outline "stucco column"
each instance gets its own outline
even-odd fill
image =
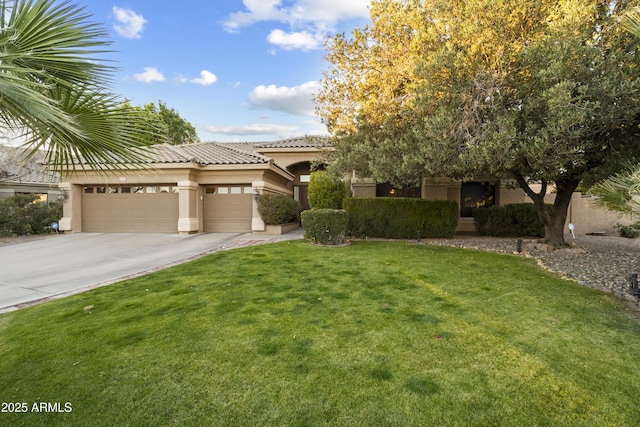
[[[70,182],[63,182],[59,184],[59,188],[64,191],[63,208],[63,218],[60,219],[59,226],[60,231],[71,232],[82,232],[82,223],[81,219],[82,207],[82,186],[69,183]]]
[[[198,216],[198,183],[193,181],[178,181],[177,183],[179,191],[179,209],[178,230],[179,234],[190,234],[200,232],[200,224]]]
[[[266,230],[266,226],[260,215],[258,211],[258,205],[255,195],[252,198],[252,232],[262,232]],[[256,193],[262,194],[264,191],[264,182],[254,182],[252,185],[254,194]]]

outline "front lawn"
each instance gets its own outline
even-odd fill
[[[524,426],[640,426],[640,316],[613,297],[562,279],[539,268],[532,259],[404,242],[357,242],[345,248],[315,247],[304,241],[292,241],[220,252],[186,264],[68,298],[0,316],[0,399],[3,403],[0,425],[265,426]],[[6,413],[26,406],[28,413]]]

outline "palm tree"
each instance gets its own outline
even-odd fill
[[[80,157],[83,163],[95,168],[103,169],[145,161],[146,153],[137,123],[140,119],[134,111],[117,108],[121,101],[108,90],[114,67],[99,59],[98,55],[107,52],[107,33],[97,24],[90,21],[90,16],[82,8],[65,1],[57,3],[53,0],[0,0],[0,132],[19,136],[24,141],[23,146],[28,157],[41,149],[45,150],[47,162],[60,171],[74,169]]]
[[[621,213],[622,214],[640,214],[640,165],[636,165],[623,172],[610,177],[603,181],[598,183],[591,188],[590,192],[600,198],[596,200],[596,204]],[[640,37],[640,8],[636,7],[623,16],[620,21],[620,25],[625,29],[637,37]]]

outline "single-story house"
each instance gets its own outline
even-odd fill
[[[64,194],[58,187],[59,178],[58,174],[45,170],[43,166],[44,154],[38,153],[27,160],[24,149],[0,145],[0,199],[12,196],[16,194],[36,194],[40,196],[40,200],[45,201],[57,201],[62,199]]]
[[[161,232],[186,234],[202,232],[263,232],[266,227],[257,210],[256,196],[263,193],[284,194],[295,198],[308,208],[307,189],[312,161],[319,158],[322,147],[327,146],[327,139],[320,137],[306,137],[261,143],[222,143],[208,142],[176,146],[160,145],[155,147],[149,167],[106,172],[84,168],[68,174],[59,185],[65,196],[63,217],[60,222],[60,229],[69,232]]]
[[[159,232],[188,234],[202,232],[265,232],[266,228],[257,210],[257,195],[265,193],[285,194],[298,200],[308,209],[307,191],[312,163],[321,159],[322,149],[329,147],[328,139],[323,137],[302,137],[271,142],[249,143],[223,143],[209,142],[176,146],[158,145],[148,167],[109,172],[81,169],[63,178],[60,187],[64,195],[64,214],[59,229],[69,232]],[[407,197],[454,200],[461,206],[457,233],[475,233],[473,209],[477,207],[531,202],[522,189],[505,183],[495,185],[481,181],[463,182],[448,178],[425,178],[416,187],[396,188],[387,183],[377,183],[371,179],[362,179],[352,176],[351,190],[354,197]],[[600,232],[614,233],[614,226],[619,220],[615,214],[592,206],[589,199],[575,192],[567,220],[576,224],[576,231],[580,234]],[[554,195],[549,195],[550,203]]]

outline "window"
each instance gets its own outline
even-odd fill
[[[149,194],[155,194],[157,192],[157,188],[154,186],[147,186],[146,189],[146,193]]]
[[[170,193],[170,187],[168,186],[160,186],[159,189],[159,193],[166,193],[166,194]]]
[[[310,174],[303,174],[299,176],[299,178],[301,183],[309,183],[310,181]]]
[[[94,193],[94,188],[92,187],[84,187],[84,193],[86,194],[90,194]]]
[[[125,186],[127,187],[122,187],[120,188],[120,192],[123,194],[130,194],[131,192],[131,187]]]
[[[96,193],[101,194],[105,194],[106,192],[106,187],[96,187]]]
[[[246,194],[253,194],[253,188],[251,187],[244,187],[243,191],[245,195]]]
[[[242,187],[237,187],[233,186],[235,187],[231,187],[231,194],[242,194]]]
[[[473,212],[475,209],[489,207],[495,205],[495,186],[486,182],[464,182],[461,187],[460,204],[460,217],[473,217]]]
[[[229,194],[229,188],[227,187],[218,187],[218,194]]]
[[[216,187],[206,187],[205,190],[205,194],[207,194],[212,195],[216,193]]]
[[[402,188],[398,188],[389,183],[376,184],[376,197],[390,197],[413,198],[421,198],[421,186],[410,186]]]
[[[144,192],[144,187],[139,186],[135,186],[137,187],[134,187],[134,194],[143,194]]]
[[[108,187],[108,194],[117,194],[118,192],[118,187],[110,187],[112,186]]]
[[[170,189],[171,187],[171,193],[174,194],[178,194],[179,192],[179,187],[175,186],[171,186]]]

